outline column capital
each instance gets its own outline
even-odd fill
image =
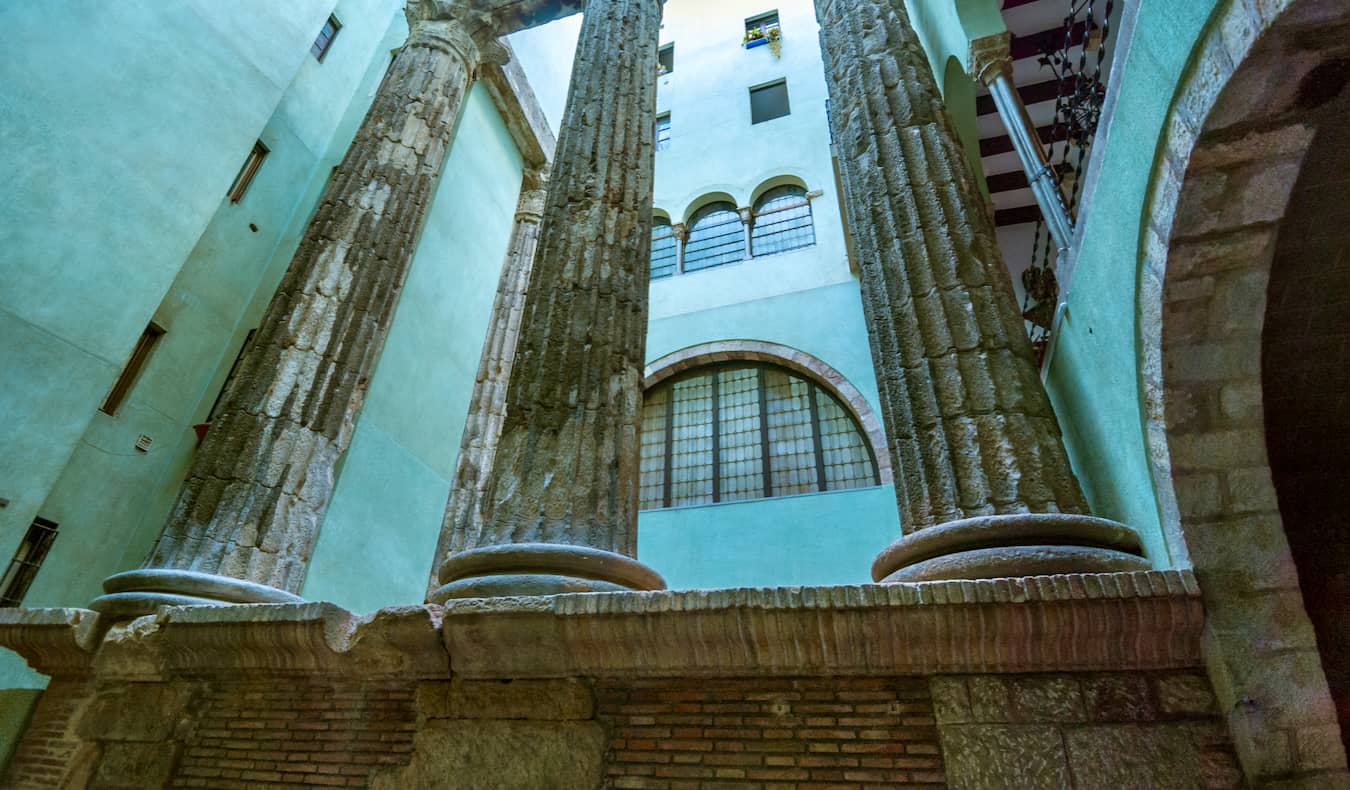
[[[475,69],[485,63],[506,64],[510,59],[510,52],[498,39],[495,29],[486,13],[471,9],[463,3],[446,0],[406,0],[405,13],[409,29],[409,42],[420,34],[429,36],[449,46]]]
[[[524,222],[536,224],[541,223],[547,195],[548,167],[527,169],[523,175],[517,209],[514,218],[516,222]]]
[[[671,225],[672,233],[679,241],[686,241],[688,232],[687,227],[684,223],[676,223]]]
[[[968,61],[968,73],[971,78],[982,84],[989,85],[1001,74],[1011,73],[1012,63],[1010,49],[1011,33],[1007,31],[971,40]]]
[[[742,222],[747,225],[751,223],[753,219],[753,209],[750,207],[739,207],[737,210],[739,216]]]

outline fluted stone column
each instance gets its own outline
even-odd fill
[[[484,53],[503,52],[492,38],[479,34],[480,46],[462,23],[438,17],[436,4],[414,2],[408,4],[410,35],[396,57],[348,151],[331,180],[195,459],[166,525],[142,569],[110,576],[92,608],[117,615],[145,614],[160,605],[295,601],[334,485],[334,466],[345,450],[398,300],[464,97]]]
[[[567,104],[561,127],[516,352],[505,396],[506,411],[492,469],[481,498],[482,524],[465,519],[451,529],[450,553],[439,569],[440,586],[430,598],[663,588],[661,576],[635,561],[641,377],[645,350],[652,205],[655,86],[661,0],[587,0]]]
[[[525,295],[535,255],[546,195],[546,175],[538,172],[527,172],[523,181],[512,232],[481,357],[474,390],[462,437],[454,480],[444,516],[432,570],[429,591],[439,586],[439,559],[444,558],[451,547],[467,540],[478,541],[483,531],[482,500],[495,456],[505,414],[506,391],[514,360],[525,304]]]
[[[877,556],[872,573],[879,582],[1146,569],[1134,531],[1090,514],[1067,458],[1055,417],[1042,386],[991,223],[902,0],[816,0],[846,207],[861,271],[864,307],[893,462],[900,475],[896,486],[904,537]]]

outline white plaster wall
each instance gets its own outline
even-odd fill
[[[661,35],[661,46],[674,43],[674,71],[658,80],[658,113],[671,113],[671,143],[656,155],[655,208],[668,214],[676,223],[685,220],[714,192],[730,194],[740,207],[748,207],[767,180],[789,174],[822,193],[812,204],[816,241],[814,247],[654,281],[650,290],[652,320],[849,281],[849,271],[830,152],[826,107],[827,95],[813,5],[800,0],[776,6],[769,0],[672,0],[666,4]],[[749,88],[786,78],[791,112],[788,116],[751,125]],[[782,28],[782,57],[775,58],[767,45],[747,50],[741,44],[745,19],[777,10]]]

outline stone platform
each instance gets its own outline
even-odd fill
[[[1169,571],[887,585],[587,594],[450,601],[450,605],[390,608],[362,617],[325,603],[160,608],[155,614],[109,627],[87,609],[0,611],[0,641],[52,678],[10,768],[6,786],[205,787],[305,786],[434,787],[937,787],[1071,786],[1238,787],[1242,782],[1200,661],[1203,614],[1191,574]]]

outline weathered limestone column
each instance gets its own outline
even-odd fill
[[[646,335],[653,173],[653,134],[660,0],[587,0],[568,100],[560,132],[515,357],[505,395],[505,416],[493,466],[481,499],[482,523],[464,518],[450,529],[449,554],[438,570],[441,586],[429,596],[437,602],[454,597],[664,588],[662,577],[635,560],[640,402]]]
[[[896,487],[905,537],[882,552],[872,567],[876,581],[903,581],[1145,569],[1136,534],[1125,526],[1088,515],[1086,501],[1071,470],[1052,409],[1042,387],[988,215],[901,0],[816,0],[847,212],[861,271],[864,307],[893,462],[901,477]]]
[[[472,36],[462,23],[440,17],[431,5],[414,1],[408,4],[410,36],[396,57],[344,159],[329,184],[201,448],[165,527],[142,569],[110,576],[91,608],[110,614],[138,615],[162,605],[296,601],[334,482],[334,466],[348,445],[374,363],[382,347],[466,91],[485,52],[499,57],[498,45],[488,35]]]
[[[972,40],[970,45],[969,70],[971,77],[987,87],[1017,153],[1049,232],[1063,261],[1072,239],[1073,224],[1056,175],[1033,122],[1012,80],[1012,62],[1010,50],[1011,33],[1006,32]]]
[[[482,501],[504,422],[507,385],[513,365],[525,304],[525,294],[533,264],[546,196],[546,173],[527,171],[523,181],[512,232],[481,357],[474,390],[462,437],[454,480],[444,516],[435,556],[442,559],[449,550],[457,530],[466,535],[480,536],[483,530]],[[439,586],[438,562],[433,564],[429,591]]]

